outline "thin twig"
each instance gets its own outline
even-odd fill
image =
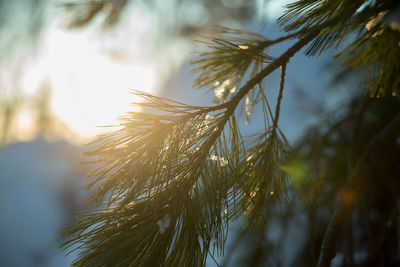
[[[285,41],[289,39],[296,38],[299,34],[299,32],[294,32],[296,33],[289,34],[285,36],[283,36],[273,40],[267,40],[260,43],[260,48],[265,49],[265,48],[278,43]]]
[[[202,107],[201,110],[194,112],[190,114],[192,116],[202,114],[219,110],[224,109],[229,109],[232,114],[238,104],[250,90],[260,83],[263,79],[274,71],[279,67],[287,64],[290,58],[312,40],[319,34],[319,28],[318,28],[299,40],[285,52],[262,70],[245,83],[238,91],[238,93],[232,97],[229,101],[218,105],[207,107]]]
[[[209,254],[214,262],[218,267],[222,267],[221,266],[216,260],[212,253],[209,252]]]
[[[285,78],[286,74],[286,64],[288,63],[286,63],[281,66],[280,86],[279,92],[277,100],[277,103],[275,111],[275,116],[273,126],[273,130],[272,134],[274,138],[276,135],[276,131],[278,123],[280,112],[280,107],[284,89]]]
[[[319,34],[319,30],[309,33],[309,34],[298,41],[284,53],[279,57],[277,58],[251,79],[244,84],[240,89],[236,95],[229,101],[223,104],[227,106],[234,105],[238,102],[255,86],[259,83],[267,76],[279,67],[288,62],[290,58],[302,48]]]

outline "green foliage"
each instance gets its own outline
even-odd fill
[[[359,69],[361,73],[360,78],[365,84],[370,96],[373,97],[383,97],[392,95],[394,96],[398,93],[400,86],[400,77],[399,73],[400,65],[400,47],[399,43],[400,37],[400,33],[387,28],[382,28],[381,26],[379,32],[369,31],[365,34],[367,36],[361,36],[340,54],[336,57],[347,65],[355,69]]]
[[[309,164],[315,175],[315,184],[322,183],[319,193],[315,195],[315,205],[310,205],[304,209],[309,227],[309,232],[304,247],[300,252],[296,261],[303,266],[315,266],[321,249],[320,244],[324,232],[328,226],[330,214],[325,211],[342,206],[348,207],[355,206],[351,213],[343,214],[336,223],[340,230],[331,238],[335,253],[344,255],[343,264],[352,261],[359,266],[398,265],[398,238],[395,233],[398,228],[398,220],[394,218],[399,215],[399,183],[400,165],[398,164],[400,127],[400,102],[398,98],[392,97],[376,100],[366,96],[353,99],[346,107],[346,111],[341,114],[330,114],[337,119],[330,121],[321,118],[321,122],[309,130],[300,141],[295,149]],[[359,251],[363,251],[367,257],[360,259],[355,259],[354,255]]]
[[[230,94],[233,94],[239,88],[246,76],[246,71],[253,66],[249,76],[252,77],[258,73],[264,63],[270,63],[274,58],[264,53],[264,49],[268,46],[264,37],[251,32],[230,29],[220,27],[215,30],[215,34],[211,39],[206,37],[203,42],[208,46],[209,50],[199,54],[196,60],[191,63],[197,66],[191,72],[199,74],[192,86],[199,88],[205,88],[209,91],[214,90],[216,95],[215,103],[225,102]]]
[[[398,28],[384,23],[385,16],[389,17],[390,11],[399,8],[397,1],[389,0],[378,1],[350,0],[300,0],[288,5],[286,13],[277,20],[287,32],[298,31],[302,37],[316,27],[320,32],[318,36],[307,49],[306,54],[311,56],[322,53],[332,46],[337,48],[348,37],[353,41],[336,57],[350,67],[361,70],[361,79],[371,97],[395,95],[400,87],[399,72],[400,32]],[[359,36],[353,38],[355,34]]]
[[[213,115],[208,115],[209,109],[198,107],[193,107],[142,93],[137,93],[149,101],[140,105],[147,108],[157,108],[161,114],[132,113],[122,120],[122,129],[101,139],[98,147],[88,154],[99,156],[95,163],[99,168],[89,175],[95,178],[89,186],[99,183],[94,197],[97,203],[107,196],[107,208],[98,210],[96,215],[90,214],[75,227],[69,230],[77,236],[70,242],[81,241],[87,247],[94,249],[92,254],[85,251],[77,264],[92,265],[122,263],[129,263],[135,266],[190,266],[203,264],[211,243],[217,240],[216,249],[221,251],[225,233],[224,223],[228,216],[221,211],[229,196],[228,190],[232,182],[228,176],[223,174],[230,168],[232,163],[221,169],[220,166],[236,154],[227,155],[226,144],[219,136],[223,129],[220,125],[228,119],[223,112],[216,111]],[[229,124],[234,132],[234,117]],[[210,150],[215,153],[213,157],[208,156]],[[230,140],[233,145],[238,141]],[[130,249],[125,253],[120,253],[126,249]],[[105,237],[100,239],[99,233]],[[81,233],[84,228],[87,232]],[[90,229],[94,225],[98,226]]]
[[[193,61],[195,67],[193,71],[198,74],[193,86],[217,93],[214,105],[208,107],[192,106],[136,91],[137,95],[143,98],[145,102],[136,104],[144,111],[128,113],[124,116],[118,129],[99,138],[87,154],[95,159],[91,163],[95,168],[89,175],[88,189],[94,189],[90,199],[98,208],[82,215],[77,223],[64,231],[71,238],[63,245],[80,252],[74,264],[83,266],[112,265],[149,266],[204,266],[209,253],[223,255],[229,221],[243,216],[246,220],[246,229],[255,230],[265,229],[267,218],[265,208],[283,199],[287,200],[296,194],[302,199],[312,195],[308,170],[291,157],[291,149],[278,126],[280,107],[285,81],[286,67],[291,57],[310,42],[306,54],[310,56],[322,53],[332,46],[338,47],[346,36],[352,39],[358,30],[359,35],[338,57],[351,67],[365,70],[364,79],[368,81],[367,90],[374,96],[395,94],[398,89],[398,49],[399,33],[378,22],[370,29],[363,29],[368,22],[394,5],[394,1],[382,1],[377,4],[365,5],[366,1],[331,0],[323,1],[301,0],[287,6],[288,10],[279,20],[285,30],[292,33],[275,40],[269,40],[254,33],[218,27],[213,36],[204,42],[209,48]],[[241,135],[235,112],[241,102],[245,102],[246,120],[250,119],[252,106],[260,102],[264,116],[264,127],[258,135],[247,137]],[[263,79],[278,68],[282,69],[276,109],[273,114],[262,86]],[[270,56],[266,51],[270,46],[292,38],[299,40],[279,57]]]
[[[92,162],[97,168],[88,175],[92,178],[87,188],[96,188],[90,199],[99,206],[105,198],[107,207],[102,207],[81,217],[80,221],[65,232],[72,237],[64,246],[79,245],[77,249],[83,249],[76,265],[91,265],[121,263],[142,266],[183,266],[204,265],[207,253],[211,247],[220,255],[223,251],[229,221],[247,211],[249,220],[249,227],[254,228],[264,221],[265,217],[259,216],[265,203],[265,192],[276,192],[273,198],[278,198],[287,189],[284,185],[288,179],[279,168],[279,164],[286,155],[287,145],[270,132],[263,133],[259,138],[259,144],[246,150],[232,109],[223,106],[209,107],[190,106],[144,93],[135,92],[147,101],[137,105],[147,109],[156,109],[155,113],[129,113],[121,121],[121,129],[99,139],[92,150],[86,155],[98,157]]]
[[[99,13],[104,12],[107,14],[103,22],[103,27],[108,28],[113,26],[117,24],[120,20],[122,12],[127,4],[128,0],[111,1],[105,0],[86,0],[79,2],[69,2],[62,5],[68,11],[67,13],[71,15],[71,17],[68,22],[68,27],[71,28],[83,27],[90,23]]]

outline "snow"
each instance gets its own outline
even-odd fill
[[[60,234],[60,229],[72,222],[78,196],[75,189],[78,184],[77,163],[80,159],[80,149],[62,141],[51,143],[41,138],[33,141],[13,144],[0,151],[0,266],[70,266],[74,256],[64,257],[64,252],[58,247],[63,240]]]

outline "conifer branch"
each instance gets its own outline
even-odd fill
[[[266,77],[279,67],[285,65],[285,73],[286,71],[286,65],[290,59],[295,54],[312,40],[319,34],[319,28],[312,30],[309,34],[302,38],[298,41],[291,47],[285,52],[248,81],[240,88],[237,94],[232,97],[229,101],[216,105],[208,107],[200,107],[202,109],[192,114],[196,115],[200,113],[204,113],[211,112],[223,109],[228,109],[234,111],[237,105],[244,97],[248,92],[258,84]],[[298,35],[298,33],[282,37],[273,41],[276,43]],[[283,84],[280,85],[283,86]]]
[[[238,103],[242,100],[247,93],[258,84],[267,76],[279,67],[287,64],[291,57],[295,54],[312,40],[319,34],[319,30],[314,30],[304,37],[298,41],[291,47],[279,57],[277,58],[256,75],[245,83],[239,90],[237,94],[233,96],[231,100],[227,102],[214,107],[210,108],[210,110],[214,110],[224,108],[228,108],[232,109],[232,107],[236,107]]]
[[[280,56],[246,82],[229,101],[215,106],[207,107],[192,106],[141,92],[135,92],[147,101],[138,105],[143,107],[158,110],[157,115],[134,111],[123,118],[122,129],[105,136],[99,140],[99,146],[88,153],[97,157],[94,163],[98,166],[90,175],[93,179],[88,186],[98,185],[92,196],[95,204],[101,204],[104,198],[108,197],[107,207],[85,215],[76,225],[69,228],[64,232],[72,238],[62,246],[79,245],[73,250],[82,249],[75,263],[83,265],[95,265],[100,262],[107,264],[118,262],[143,266],[163,264],[204,265],[212,240],[218,241],[214,245],[219,253],[223,250],[226,229],[224,225],[241,210],[235,204],[238,198],[243,198],[244,207],[252,204],[254,208],[249,216],[249,226],[258,225],[259,220],[255,219],[263,206],[271,183],[277,189],[284,189],[279,165],[285,152],[285,145],[274,141],[270,149],[271,136],[264,135],[253,149],[255,156],[250,161],[240,153],[240,135],[234,116],[237,106],[247,93],[281,65],[282,67],[279,103],[282,96],[286,65],[292,56],[318,35],[318,31],[314,31],[302,38]],[[118,252],[122,249],[126,249],[136,243],[140,244],[126,258]],[[224,129],[229,121],[229,147],[226,143]],[[274,124],[276,133],[279,110],[278,104]],[[235,191],[245,190],[244,196],[237,196]],[[184,248],[187,251],[183,259],[180,250]],[[241,184],[244,177],[248,177],[247,185]],[[207,121],[208,113],[214,113],[213,118]],[[157,247],[154,242],[162,242],[162,247]],[[209,153],[215,153],[212,158]],[[156,260],[154,254],[159,256]]]
[[[209,253],[215,262],[214,253],[223,254],[228,222],[240,213],[247,217],[245,228],[262,229],[266,222],[265,207],[274,200],[286,195],[290,173],[285,173],[281,164],[288,159],[289,149],[288,143],[278,126],[287,64],[292,57],[310,42],[304,53],[309,56],[323,53],[326,49],[340,45],[346,36],[358,31],[360,36],[336,57],[351,67],[363,70],[371,96],[397,95],[400,82],[398,75],[400,49],[398,32],[385,26],[378,19],[381,13],[387,14],[395,0],[385,0],[379,4],[371,3],[365,8],[361,8],[367,1],[335,0],[299,0],[287,6],[287,11],[279,20],[285,31],[294,33],[272,40],[266,40],[263,36],[245,31],[222,28],[217,29],[216,36],[205,42],[210,49],[200,55],[194,62],[197,66],[193,71],[201,74],[193,83],[194,87],[215,89],[216,99],[213,106],[192,106],[141,92],[135,91],[146,102],[137,104],[156,113],[134,112],[128,113],[121,121],[121,129],[99,138],[94,149],[86,154],[97,157],[92,163],[97,166],[88,176],[92,178],[88,186],[96,189],[91,196],[95,205],[103,205],[106,199],[106,206],[84,214],[75,225],[68,228],[64,233],[71,238],[62,246],[80,251],[74,263],[81,266],[116,265],[145,266],[204,266]],[[354,203],[340,202],[331,218],[323,240],[317,267],[329,266],[335,254],[335,250],[339,242],[343,223],[352,211]],[[252,105],[262,98],[264,113],[264,131],[245,146],[236,121],[235,112],[242,99],[246,99],[246,123],[251,115]],[[348,178],[348,185],[357,196],[361,169],[373,149],[391,134],[400,131],[400,116],[398,116],[370,142]],[[272,113],[260,82],[281,66],[280,82],[275,114]],[[107,6],[105,1],[88,4],[76,21],[75,27],[86,24]],[[267,55],[268,47],[293,38],[299,39],[290,48],[277,58]],[[112,25],[117,21],[126,1],[121,2],[121,9],[115,4],[111,10],[105,24]],[[372,21],[377,22],[371,29],[366,26]],[[254,93],[258,84],[259,94]]]
[[[273,40],[266,40],[260,43],[260,47],[264,49],[267,47],[271,46],[276,44],[290,39],[295,38],[299,36],[300,32],[296,32],[294,33],[288,34],[286,35]]]

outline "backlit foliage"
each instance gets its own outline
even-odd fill
[[[133,92],[143,99],[143,103],[136,103],[144,111],[127,113],[122,119],[118,129],[98,139],[87,154],[95,159],[91,163],[94,169],[89,175],[88,187],[94,191],[90,199],[98,208],[81,215],[78,222],[64,232],[71,238],[63,245],[80,253],[74,264],[85,266],[204,266],[209,254],[223,255],[228,226],[230,221],[239,217],[246,218],[246,230],[262,229],[268,219],[264,211],[267,205],[298,195],[302,199],[309,197],[308,185],[309,175],[306,169],[290,161],[290,147],[278,125],[280,106],[285,83],[286,67],[292,56],[311,43],[306,50],[306,55],[313,56],[322,53],[332,46],[338,47],[348,35],[352,40],[349,46],[342,51],[338,57],[350,66],[363,71],[368,91],[373,96],[395,95],[399,86],[398,66],[399,32],[387,27],[379,21],[372,28],[366,29],[366,24],[380,13],[390,10],[395,1],[382,1],[378,3],[344,0],[301,0],[289,5],[286,12],[279,20],[284,30],[290,33],[274,41],[254,33],[218,27],[213,34],[200,40],[208,47],[193,62],[197,76],[193,87],[215,92],[216,98],[212,107],[192,106],[140,92]],[[264,124],[259,133],[251,137],[242,136],[235,112],[240,103],[245,103],[246,119],[250,119],[253,106],[258,103],[264,114]],[[272,111],[262,85],[262,80],[276,69],[280,69],[281,76],[276,108]],[[268,55],[269,47],[291,39],[297,39],[283,55]],[[390,45],[383,46],[384,40],[390,40]]]

